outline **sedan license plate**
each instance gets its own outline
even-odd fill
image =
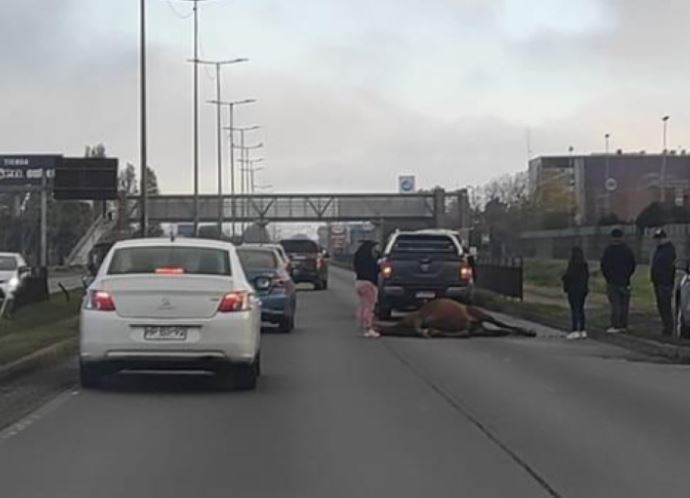
[[[146,326],[144,329],[143,339],[149,341],[186,341],[188,330],[186,327],[167,326]]]
[[[436,296],[435,292],[429,291],[420,291],[416,293],[416,297],[420,299],[434,299]]]

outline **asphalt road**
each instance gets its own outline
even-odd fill
[[[68,391],[0,434],[0,496],[11,498],[174,497],[484,497],[644,497],[690,496],[690,395],[690,367],[651,362],[620,349],[590,341],[567,344],[557,332],[541,328],[537,339],[430,340],[389,338],[375,341],[359,338],[353,324],[354,304],[349,273],[333,268],[330,291],[300,293],[298,329],[291,335],[266,334],[263,347],[264,376],[256,393],[219,393],[206,378],[174,376],[114,378],[106,390],[95,392]]]

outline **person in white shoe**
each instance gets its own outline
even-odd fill
[[[357,318],[358,324],[362,330],[364,337],[371,338],[376,338],[381,335],[373,329],[374,311],[378,295],[378,280],[379,268],[377,256],[375,252],[375,242],[371,241],[364,241],[354,255],[354,268],[356,275],[355,287],[359,298],[359,304],[357,310]]]
[[[607,294],[611,309],[611,323],[606,333],[615,333],[627,331],[631,290],[631,280],[636,268],[636,262],[634,253],[625,243],[623,239],[623,231],[619,228],[614,228],[611,232],[611,242],[604,251],[601,261],[601,271],[607,283]]]
[[[575,339],[586,338],[587,334],[585,330],[585,303],[589,290],[589,268],[582,249],[576,246],[571,249],[571,254],[566,271],[562,277],[563,289],[567,296],[571,312],[571,332],[565,337],[570,340]]]

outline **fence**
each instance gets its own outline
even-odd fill
[[[520,257],[510,257],[506,258],[478,258],[475,264],[475,285],[480,288],[488,290],[504,296],[516,298],[522,300],[523,298],[523,259]]]

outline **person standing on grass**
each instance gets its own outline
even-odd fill
[[[582,249],[576,246],[571,249],[571,256],[566,271],[562,278],[564,292],[566,293],[570,307],[572,320],[572,325],[571,332],[565,337],[569,340],[587,338],[587,333],[585,329],[585,302],[589,289],[589,268]]]
[[[604,251],[601,261],[601,271],[606,281],[607,287],[607,295],[611,310],[611,323],[606,333],[616,333],[626,331],[628,326],[629,305],[631,296],[630,283],[636,268],[636,263],[634,253],[624,242],[622,229],[616,228],[611,231],[611,241]]]
[[[662,334],[668,336],[672,335],[674,324],[672,304],[675,276],[675,267],[676,253],[675,248],[671,241],[667,238],[666,232],[662,228],[655,231],[653,237],[658,245],[653,255],[651,267],[651,280],[653,284],[655,293],[658,311],[663,325]]]
[[[381,335],[373,329],[374,312],[378,294],[378,280],[379,268],[377,255],[375,253],[375,242],[371,241],[364,241],[354,255],[354,268],[356,275],[355,287],[359,298],[359,304],[357,310],[357,318],[358,324],[362,330],[365,337],[371,338],[375,338]]]

